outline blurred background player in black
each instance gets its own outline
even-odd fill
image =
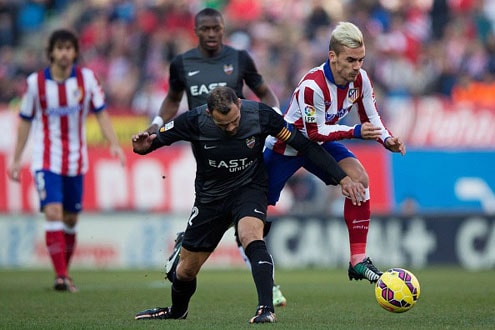
[[[262,102],[272,107],[279,108],[279,100],[258,71],[252,58],[246,50],[237,50],[223,43],[224,31],[224,19],[220,12],[211,8],[204,8],[195,17],[195,33],[198,39],[198,46],[176,56],[171,63],[169,78],[169,90],[161,106],[158,114],[147,131],[153,132],[177,115],[184,92],[187,97],[188,109],[192,109],[206,103],[207,94],[217,86],[228,86],[235,90],[238,97],[244,98],[243,89],[245,83]],[[180,252],[182,233],[178,233],[173,253],[170,257],[167,269],[167,273],[173,272],[176,258]],[[275,284],[273,288],[275,306],[286,306],[286,300],[281,291],[279,286]],[[246,257],[241,245],[238,241],[240,253],[246,263],[250,267],[249,261]],[[171,275],[166,276],[171,280]]]

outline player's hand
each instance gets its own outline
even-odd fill
[[[150,134],[149,132],[143,131],[145,132],[140,132],[132,136],[132,140],[133,150],[135,153],[142,154],[146,154],[148,150],[151,146],[152,142],[156,137],[158,135],[154,134]]]
[[[371,139],[375,140],[381,137],[382,129],[379,127],[374,126],[374,125],[369,122],[366,122],[361,125],[361,138],[364,139]]]
[[[21,166],[19,162],[13,162],[9,168],[7,170],[7,174],[10,179],[17,182],[20,182],[20,172]]]
[[[353,205],[357,205],[359,206],[361,205],[361,201],[363,201],[365,196],[366,192],[365,188],[361,183],[353,181],[350,177],[346,176],[345,178],[340,181],[341,189],[342,189],[342,193],[345,197],[350,198],[353,204]]]
[[[126,158],[124,152],[120,146],[121,145],[111,145],[110,148],[110,152],[112,156],[114,156],[118,157],[120,162],[122,166],[125,166],[126,162]]]
[[[405,145],[399,138],[395,137],[390,137],[385,140],[385,147],[389,150],[393,152],[400,152],[403,157],[406,153],[406,147]]]

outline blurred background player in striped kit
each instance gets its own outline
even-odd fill
[[[21,157],[27,143],[31,128],[33,132],[33,144],[31,168],[40,200],[40,210],[45,214],[45,238],[48,251],[56,275],[54,290],[76,292],[77,290],[69,275],[69,265],[76,246],[76,227],[79,213],[82,209],[83,179],[88,166],[85,132],[86,117],[90,113],[94,113],[104,136],[110,143],[110,152],[119,158],[121,164],[125,165],[125,157],[110,122],[110,118],[106,111],[105,97],[102,88],[92,70],[75,65],[79,49],[77,36],[69,30],[62,29],[52,32],[48,40],[47,55],[50,62],[49,66],[27,76],[27,84],[20,108],[20,119],[12,163],[8,169],[8,176],[15,181],[20,181]]]

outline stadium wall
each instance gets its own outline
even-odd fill
[[[382,216],[373,217],[368,238],[368,253],[376,264],[384,268],[388,266],[412,267],[417,269],[431,266],[446,265],[459,266],[470,270],[495,269],[495,217],[481,214],[453,215]],[[171,252],[176,233],[184,229],[186,215],[164,215],[140,213],[119,213],[97,214],[86,213],[82,215],[78,230],[78,248],[73,260],[73,268],[105,269],[162,268]],[[346,267],[349,259],[347,232],[343,219],[320,216],[302,217],[290,216],[273,217],[273,227],[267,239],[268,245],[278,267],[287,269],[317,267],[327,268]],[[49,268],[49,262],[44,241],[43,218],[39,215],[0,215],[0,268]],[[205,266],[212,268],[245,267],[237,249],[232,229],[224,235],[223,241]]]

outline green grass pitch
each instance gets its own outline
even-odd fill
[[[0,270],[0,329],[196,329],[248,329],[254,327],[265,327],[285,329],[495,329],[495,271],[471,272],[455,268],[443,268],[412,269],[421,284],[421,295],[416,305],[408,312],[401,314],[393,314],[382,309],[374,299],[374,286],[364,281],[348,281],[346,269],[335,269],[277,270],[276,278],[289,302],[286,307],[276,309],[278,320],[276,324],[251,325],[246,322],[254,314],[257,302],[254,285],[247,269],[221,271],[205,269],[199,274],[197,290],[191,301],[187,320],[168,320],[134,321],[134,314],[141,310],[158,306],[164,307],[170,305],[170,286],[159,270],[110,271],[106,270],[97,271],[75,270],[71,273],[79,289],[78,293],[55,292],[52,288],[53,274],[47,270]]]

